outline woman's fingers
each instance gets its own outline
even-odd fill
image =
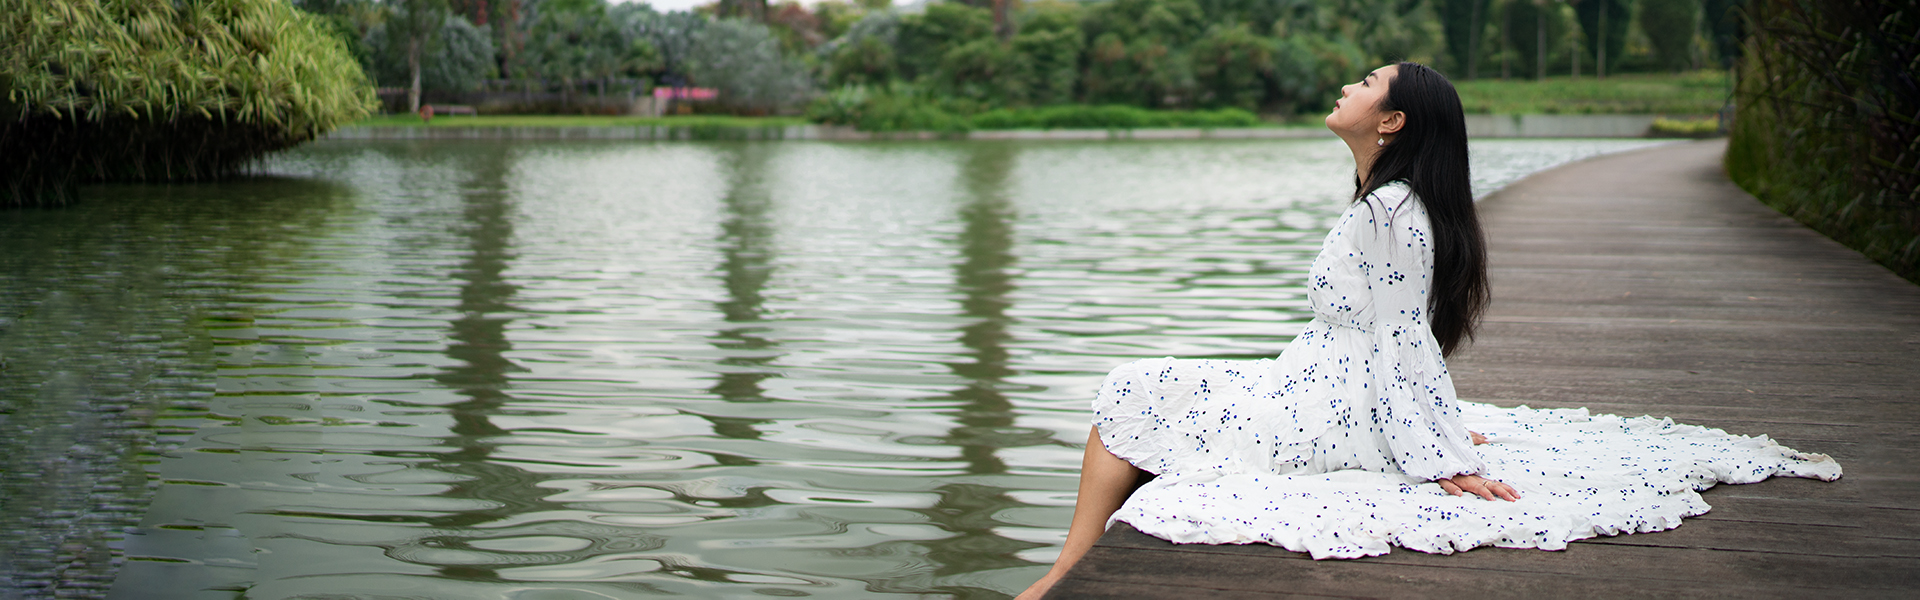
[[[1481,478],[1477,483],[1477,489],[1472,490],[1484,499],[1490,501],[1496,500],[1496,497],[1492,490],[1493,482]]]
[[[1517,501],[1520,497],[1517,490],[1508,485],[1501,482],[1472,475],[1463,475],[1455,478],[1436,480],[1449,495],[1459,496],[1470,493],[1489,501],[1498,500]]]

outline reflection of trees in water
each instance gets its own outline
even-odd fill
[[[950,367],[969,382],[950,396],[961,404],[951,413],[957,424],[945,438],[947,444],[959,447],[969,475],[1000,475],[1008,469],[996,453],[1002,448],[1053,443],[1049,432],[1014,427],[1015,408],[1002,392],[1006,377],[1014,373],[1008,366],[1008,294],[1016,288],[1008,269],[1014,264],[1012,222],[1014,215],[1006,188],[1019,151],[1012,145],[971,144],[962,178],[970,199],[960,210],[962,259],[956,267],[956,284],[963,297],[963,314],[976,320],[961,329],[961,340],[972,360]],[[937,576],[1032,565],[1014,554],[1040,545],[999,536],[992,529],[1007,524],[996,521],[995,514],[1024,504],[1008,496],[1006,488],[972,483],[955,483],[939,487],[940,500],[924,513],[935,523],[959,535],[925,543]],[[942,590],[966,596],[999,595],[976,588],[951,587]]]
[[[460,364],[443,369],[432,378],[466,399],[443,407],[453,422],[444,445],[455,447],[429,468],[471,477],[453,485],[440,496],[502,504],[498,508],[448,513],[424,520],[435,528],[467,527],[526,512],[562,508],[541,500],[552,491],[537,487],[543,476],[512,466],[490,462],[494,441],[506,432],[489,419],[511,401],[508,372],[521,369],[503,355],[512,347],[504,332],[511,319],[500,314],[513,310],[510,301],[518,289],[502,276],[513,256],[511,206],[505,177],[512,168],[509,148],[488,148],[465,167],[472,178],[461,188],[462,210],[459,233],[468,257],[450,273],[459,284],[457,309],[461,316],[450,322],[450,342],[444,352]],[[467,580],[498,580],[491,565],[446,565],[439,568],[441,575]],[[461,545],[457,539],[419,540],[426,545]]]
[[[730,355],[717,361],[726,369],[708,392],[728,402],[765,402],[760,381],[779,375],[766,366],[778,357],[775,343],[759,335],[766,330],[759,323],[764,312],[762,293],[773,272],[772,253],[774,230],[770,222],[771,194],[765,179],[772,150],[764,144],[727,145],[731,182],[723,203],[726,211],[718,241],[725,258],[720,266],[728,298],[716,304],[727,324],[709,337],[713,346]],[[754,427],[769,421],[762,419],[700,415],[711,422],[717,435],[732,439],[759,439],[761,432]],[[744,457],[716,456],[724,464],[755,464]]]

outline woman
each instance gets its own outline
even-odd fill
[[[1423,65],[1405,62],[1380,68],[1347,87],[1324,122],[1348,145],[1356,163],[1356,198],[1326,239],[1310,269],[1309,294],[1315,317],[1277,359],[1254,361],[1147,359],[1123,365],[1109,374],[1096,399],[1075,510],[1062,553],[1053,568],[1019,598],[1038,598],[1064,576],[1114,520],[1177,543],[1268,543],[1322,558],[1383,554],[1391,544],[1440,554],[1485,545],[1558,549],[1576,538],[1676,527],[1680,518],[1706,512],[1696,491],[1720,481],[1748,482],[1783,473],[1831,480],[1840,469],[1824,456],[1799,454],[1773,443],[1659,420],[1586,415],[1584,410],[1508,410],[1458,401],[1442,357],[1470,338],[1487,296],[1484,243],[1471,196],[1464,120],[1458,94],[1444,77]],[[1510,443],[1491,446],[1486,461],[1474,447],[1486,438],[1467,430],[1468,421]],[[1528,496],[1491,476],[1495,473],[1517,477]],[[1676,456],[1693,459],[1688,468],[1666,467]]]

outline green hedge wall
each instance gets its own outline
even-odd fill
[[[1905,0],[1754,0],[1747,9],[1754,31],[1742,61],[1737,98],[1738,112],[1732,128],[1725,166],[1733,180],[1770,206],[1855,249],[1913,282],[1920,283],[1920,76],[1920,14]]]

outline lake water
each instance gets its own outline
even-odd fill
[[[1351,160],[1337,140],[1284,141],[808,143],[321,142],[274,157],[257,177],[211,185],[92,186],[69,208],[0,211],[0,519],[0,596],[171,598],[624,598],[639,595],[1005,598],[1040,576],[1056,554],[1069,518],[1090,395],[1112,365],[1145,356],[1252,358],[1276,355],[1309,318],[1301,278],[1351,190]],[[1475,190],[1484,193],[1549,165],[1652,144],[1645,140],[1488,140],[1474,144]]]

